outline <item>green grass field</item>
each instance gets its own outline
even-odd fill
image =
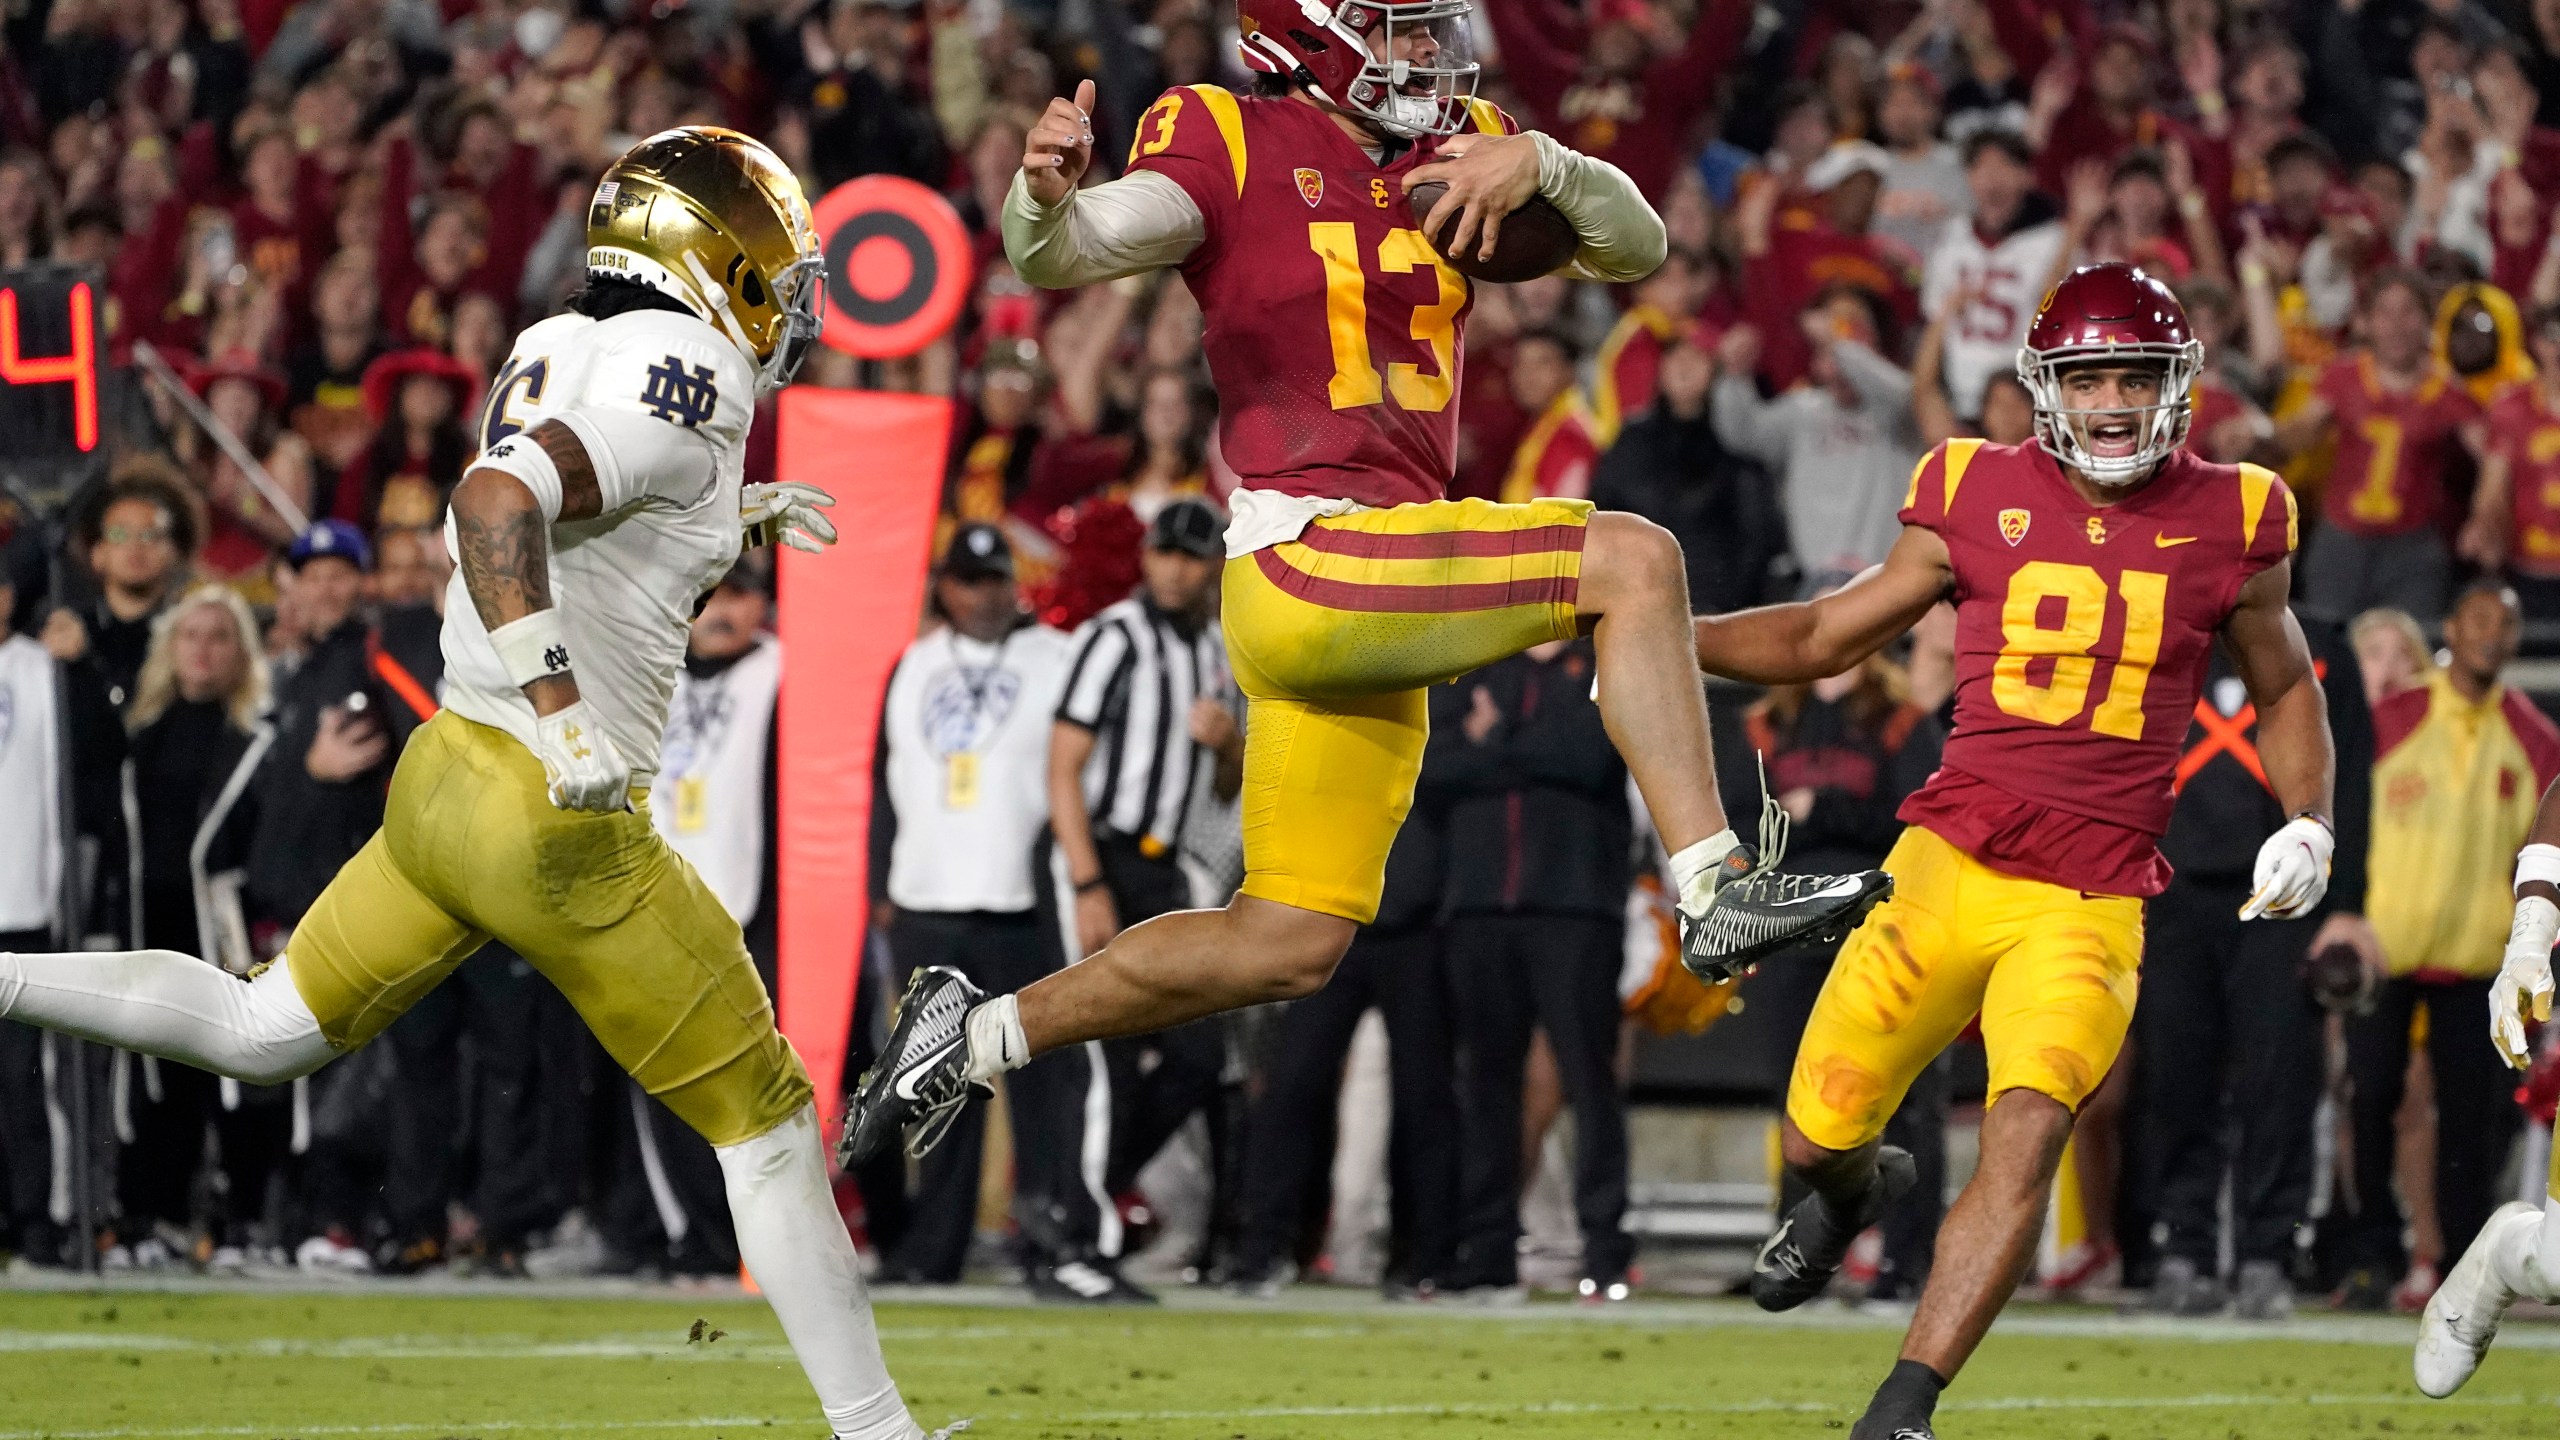
[[[1899,1324],[1837,1312],[1774,1325],[1723,1302],[1645,1302],[1600,1313],[1543,1305],[1501,1312],[1382,1306],[1304,1292],[1271,1306],[1183,1303],[1159,1312],[1073,1312],[1008,1304],[883,1304],[887,1353],[917,1414],[929,1427],[972,1416],[971,1440],[1245,1440],[1404,1440],[1408,1437],[1838,1436],[1895,1351]],[[812,1398],[763,1306],[730,1295],[528,1298],[521,1293],[142,1290],[0,1292],[0,1439],[190,1437],[668,1437],[672,1440],[823,1436]],[[2305,1319],[2275,1333],[2217,1324],[2166,1330],[2085,1311],[2016,1310],[1939,1412],[1947,1440],[2101,1440],[2560,1435],[2560,1327],[2521,1325],[2456,1402],[2426,1402],[2408,1380],[2408,1323]],[[727,1333],[704,1344],[687,1340],[697,1318]]]

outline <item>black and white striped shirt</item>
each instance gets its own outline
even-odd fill
[[[1219,626],[1212,620],[1186,639],[1172,616],[1155,608],[1142,593],[1104,609],[1076,633],[1076,651],[1057,719],[1094,731],[1097,743],[1084,771],[1084,791],[1096,838],[1137,838],[1154,853],[1167,853],[1178,843],[1196,791],[1211,782],[1215,757],[1191,740],[1188,718],[1195,698],[1208,697],[1232,705],[1234,692]]]

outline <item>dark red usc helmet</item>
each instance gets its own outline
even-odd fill
[[[2100,485],[2125,485],[2139,480],[2182,444],[2191,425],[2193,385],[2203,362],[2202,345],[2192,337],[2181,305],[2165,284],[2123,261],[2078,267],[2056,284],[2038,308],[2019,354],[2016,373],[2033,400],[2037,433],[2047,451]],[[2061,378],[2064,370],[2088,363],[2156,362],[2163,368],[2159,398],[2153,405],[2110,409],[2069,409],[2063,404]],[[2125,454],[2102,454],[2090,441],[2094,430],[2115,429],[2128,421],[2132,427],[2133,449]]]
[[[1465,126],[1481,68],[1473,57],[1469,28],[1470,0],[1238,0],[1240,58],[1251,71],[1285,76],[1342,109],[1361,115],[1392,133],[1408,137],[1454,134]]]

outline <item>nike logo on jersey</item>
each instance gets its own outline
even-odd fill
[[[893,1092],[901,1099],[913,1101],[920,1099],[918,1082],[931,1075],[937,1062],[943,1057],[966,1043],[965,1034],[957,1036],[912,1062],[898,1075],[892,1086]]]
[[[2171,537],[2163,535],[2155,535],[2154,540],[2155,548],[2163,549],[2191,543],[2199,537],[2194,536],[2178,537]]]

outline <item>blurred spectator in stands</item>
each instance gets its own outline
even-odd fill
[[[810,158],[816,172],[815,193],[821,194],[858,175],[885,172],[937,186],[947,179],[948,160],[943,137],[935,123],[929,97],[917,95],[909,74],[914,9],[875,0],[838,0],[822,22],[814,16],[800,23],[798,48],[802,71],[785,85],[785,104],[807,116]]]
[[[189,422],[178,433],[175,449],[205,499],[211,522],[198,564],[213,578],[239,581],[262,573],[275,551],[295,540],[291,525],[226,450]],[[234,350],[195,370],[186,377],[212,416],[258,461],[276,488],[308,516],[311,512],[313,481],[308,446],[278,424],[285,391],[283,377],[247,353]]]
[[[1737,57],[1751,25],[1752,7],[1746,0],[1704,0],[1683,32],[1667,15],[1641,0],[1598,7],[1588,16],[1541,0],[1488,0],[1482,9],[1500,49],[1504,75],[1530,108],[1522,124],[1551,132],[1572,148],[1620,166],[1649,197],[1660,198],[1686,153],[1695,123],[1715,105],[1719,79]]]
[[[332,483],[326,512],[372,535],[386,528],[434,528],[443,524],[447,500],[481,441],[466,430],[481,378],[467,364],[438,350],[419,347],[383,354],[365,369],[361,389],[374,437]]]
[[[0,622],[0,700],[12,722],[0,731],[0,869],[0,949],[33,951],[74,943],[82,926],[66,910],[76,839],[63,806],[65,764],[71,741],[63,732],[60,668],[45,646]],[[38,1265],[63,1264],[63,1233],[52,1212],[55,1166],[58,1117],[47,1076],[55,1043],[43,1031],[13,1022],[0,1022],[0,1174],[5,1174],[5,1221],[10,1248]],[[0,565],[0,617],[16,614],[18,565]],[[11,547],[30,554],[34,546]]]
[[[2447,288],[2435,307],[2432,349],[2484,412],[2513,386],[2534,377],[2535,368],[2528,351],[2522,317],[2512,296],[2496,285],[2466,281]]]
[[[2013,132],[1987,128],[1966,142],[1964,156],[1972,212],[1951,222],[1932,254],[1922,296],[1928,315],[1944,319],[1942,371],[1947,402],[1966,424],[1978,424],[1990,378],[2014,370],[2017,350],[2041,298],[2069,259],[2065,229],[2054,201],[2036,191],[2032,152]]]
[[[52,180],[42,155],[25,149],[0,150],[0,269],[43,261],[49,256],[56,219],[56,200]]]
[[[2185,448],[2221,464],[2244,460],[2272,433],[2272,424],[2243,387],[2233,384],[2233,376],[2246,377],[2253,371],[2246,356],[2233,354],[2238,299],[2227,284],[2201,276],[2176,286],[2192,334],[2204,350],[2204,363],[2192,386],[2193,415]]]
[[[2138,26],[2122,22],[2107,27],[2084,63],[2065,51],[2046,63],[2034,79],[2026,135],[2038,148],[2037,173],[2048,193],[2063,194],[2076,167],[2094,161],[2103,171],[2130,149],[2178,144],[2197,150],[2201,136],[2155,104],[2153,77],[2158,52],[2149,34]]]
[[[2187,147],[2174,143],[2164,150],[2136,149],[2120,155],[2106,179],[2104,213],[2090,229],[2085,260],[2117,259],[2131,263],[2174,285],[2194,275],[2217,276],[2227,272],[2219,234],[2195,178]],[[2084,182],[2075,175],[2075,191]]]
[[[944,503],[945,513],[967,523],[1001,523],[1026,488],[1042,441],[1035,416],[1046,377],[1036,344],[1029,341],[1001,341],[991,344],[975,375],[975,401],[955,429],[952,468]]]
[[[1378,916],[1360,931],[1332,979],[1315,994],[1281,1010],[1257,1095],[1244,1121],[1239,1185],[1241,1214],[1229,1285],[1248,1294],[1273,1294],[1296,1274],[1309,1198],[1332,1155],[1345,1058],[1362,1015],[1376,1007],[1386,1027],[1392,1118],[1387,1154],[1391,1233],[1382,1287],[1391,1299],[1426,1298],[1450,1284],[1457,1243],[1460,1114],[1456,1098],[1450,991],[1440,914],[1444,891],[1442,818],[1426,803],[1411,813],[1393,841]]]
[[[2537,797],[2560,773],[2560,732],[2531,701],[2499,680],[2516,651],[2522,622],[2513,593],[2494,581],[2478,581],[2465,590],[2445,621],[2446,666],[2417,687],[2387,696],[2375,710],[2374,820],[2367,908],[2390,974],[2371,1013],[2347,1022],[2355,1165],[2348,1277],[2339,1302],[2349,1308],[2381,1308],[2403,1273],[2402,1217],[2391,1183],[2394,1131],[2416,1008],[2423,1004],[2436,1093],[2436,1190],[2446,1255],[2462,1253],[2490,1212],[2517,1111],[2507,1102],[2512,1077],[2476,1030],[2460,1022],[2484,1006],[2510,902],[2508,860],[2528,831]],[[2407,1299],[2422,1303],[2434,1277],[2412,1273],[2403,1289]]]
[[[1582,1294],[1593,1300],[1625,1299],[1635,1246],[1623,1227],[1629,1179],[1625,1108],[1615,1069],[1620,1023],[1618,991],[1633,841],[1624,762],[1611,745],[1592,697],[1593,655],[1587,641],[1549,642],[1432,691],[1433,737],[1424,761],[1422,789],[1447,810],[1448,840],[1444,908],[1451,970],[1468,978],[1454,989],[1463,1068],[1462,1221],[1451,1291],[1513,1289],[1519,1282],[1523,1070],[1533,1029],[1547,1035],[1574,1119],[1574,1196],[1582,1238]]]
[[[151,639],[154,621],[188,579],[202,532],[203,508],[174,468],[155,456],[134,456],[116,465],[99,499],[81,511],[73,526],[72,543],[98,587],[98,598],[82,610],[58,609],[46,620],[45,641],[57,658],[68,661],[88,660],[103,706],[118,712],[131,700]]]
[[[1720,371],[1711,396],[1715,434],[1725,446],[1766,466],[1777,476],[1794,554],[1805,577],[1837,569],[1854,572],[1881,561],[1900,533],[1898,514],[1913,466],[1922,453],[1912,410],[1910,377],[1877,352],[1877,326],[1867,297],[1852,289],[1825,294],[1795,322],[1810,357],[1810,383],[1764,401],[1750,382],[1759,336],[1749,325],[1728,330],[1719,348]]]
[[[2019,64],[2002,44],[1991,5],[1982,0],[1959,0],[1944,12],[1946,29],[1957,53],[1952,69],[1956,75],[1946,97],[1944,129],[1950,142],[1968,148],[1973,136],[1989,129],[2023,135],[2029,118],[2029,77],[2020,74]]]
[[[2423,688],[2437,668],[2432,647],[2416,621],[2403,611],[2379,608],[2358,615],[2347,631],[2355,653],[2369,707],[2379,708],[2384,699],[2405,689]]]
[[[1516,337],[1511,348],[1510,397],[1530,421],[1517,446],[1499,496],[1504,503],[1519,503],[1538,497],[1587,498],[1600,447],[1575,378],[1579,352],[1571,338],[1558,328],[1526,331]]]
[[[258,779],[258,822],[248,875],[249,914],[266,928],[259,954],[269,955],[336,872],[380,826],[393,754],[381,692],[368,661],[369,628],[357,610],[372,550],[361,534],[344,521],[322,520],[294,542],[287,555],[291,600],[306,646],[276,684],[273,720],[278,736]]]
[[[1759,361],[1761,377],[1772,390],[1785,390],[1805,375],[1810,359],[1809,341],[1790,322],[1827,292],[1852,290],[1872,298],[1879,348],[1891,349],[1917,318],[1915,276],[1909,255],[1868,232],[1889,157],[1879,146],[1861,140],[1834,145],[1805,172],[1803,186],[1815,200],[1811,212],[1779,211],[1775,187],[1761,187],[1744,200],[1737,216],[1743,265],[1743,315],[1759,328],[1766,348]]]
[[[207,584],[188,593],[159,620],[128,717],[133,739],[125,771],[129,855],[138,887],[131,902],[138,945],[178,951],[242,975],[256,964],[240,893],[259,812],[255,777],[275,738],[264,719],[269,679],[250,610],[230,588]],[[280,1096],[244,1099],[243,1088],[177,1062],[120,1054],[116,1063],[129,1068],[117,1128],[130,1133],[118,1169],[125,1224],[118,1229],[138,1267],[208,1258],[216,1270],[282,1262],[281,1238],[268,1215],[269,1185],[288,1158],[294,1114]],[[199,1216],[194,1198],[210,1125],[217,1132],[222,1180],[204,1189],[217,1200],[214,1214]]]
[[[368,254],[347,249],[334,255],[320,268],[313,288],[309,337],[293,351],[287,363],[286,414],[294,430],[311,447],[319,474],[336,477],[353,462],[373,434],[374,422],[366,408],[362,384],[368,368],[382,351],[379,333],[379,298]]]
[[[2144,1225],[2118,1227],[2130,1250],[2140,1233],[2162,1237],[2145,1307],[2153,1313],[2192,1316],[2220,1313],[2227,1302],[2243,1320],[2283,1319],[2293,1307],[2291,1268],[2302,1245],[2313,1188],[2317,1110],[2325,1071],[2323,1008],[2352,1009],[2383,972],[2382,948],[2364,914],[2375,733],[2353,650],[2336,627],[2316,620],[2305,627],[2325,689],[2337,757],[2337,859],[2323,906],[2304,919],[2244,922],[2237,918],[2252,892],[2256,841],[2285,819],[2261,775],[2248,688],[2218,648],[2175,775],[2178,797],[2162,850],[2175,868],[2174,881],[2147,909],[2142,1003],[2135,1015],[2130,1165]],[[2226,1291],[2222,1268],[2226,1195],[2233,1275]]]
[[[2326,435],[2335,436],[2335,459],[2322,498],[2322,516],[2305,553],[2302,604],[2306,611],[2333,620],[2379,605],[2404,609],[2424,622],[2442,613],[2452,579],[2452,554],[2444,530],[2451,518],[2450,471],[2460,455],[2482,451],[2481,407],[2429,347],[2430,303],[2424,280],[2406,272],[2389,272],[2371,282],[2363,306],[2364,345],[2329,363],[2310,394],[2276,426],[2274,445],[2284,455],[2298,455]]]
[[[1941,724],[1912,700],[1904,668],[1880,652],[1848,672],[1805,685],[1778,686],[1745,712],[1745,737],[1766,765],[1767,786],[1789,816],[1792,828],[1784,869],[1817,874],[1824,864],[1876,865],[1902,830],[1897,807],[1936,770],[1945,737]],[[1908,1149],[1920,1166],[1920,1183],[1882,1221],[1884,1252],[1869,1298],[1909,1303],[1925,1283],[1944,1206],[1950,1073],[1944,1058],[1923,1071],[1888,1124],[1888,1143]],[[1780,958],[1743,983],[1742,995],[1752,1006],[1771,1005],[1790,1035],[1800,1031],[1830,968],[1829,949]],[[1815,582],[1819,590],[1835,589],[1846,577],[1836,572]]]
[[[2488,449],[2482,460],[2472,529],[2465,534],[2467,556],[2486,567],[2506,572],[2529,622],[2560,622],[2560,305],[2544,305],[2536,310],[2530,337],[2535,374],[2527,382],[2516,385],[2489,410],[2486,427]]]
[[[300,160],[293,135],[279,120],[244,129],[235,141],[242,195],[228,210],[238,259],[278,298],[288,339],[296,339],[307,330],[311,284],[334,243],[334,217],[322,194],[323,176]]]
[[[2222,92],[2190,82],[2201,129],[2209,138],[2218,137],[2229,155],[2227,189],[2204,197],[2217,223],[2228,224],[2239,207],[2262,196],[2269,184],[2268,160],[2277,143],[2301,131],[2299,114],[2305,94],[2303,54],[2279,33],[2261,29],[2235,44],[2228,63],[2229,84]],[[2226,108],[2227,121],[2217,124],[2213,111]],[[2210,54],[2198,57],[2216,69]],[[2198,72],[2197,80],[2209,80],[2209,72]],[[2181,68],[2187,68],[2187,56],[2181,55]]]
[[[1603,449],[1615,444],[1622,429],[1653,404],[1658,372],[1665,351],[1687,334],[1708,301],[1712,262],[1701,252],[1673,249],[1658,270],[1629,288],[1630,303],[1595,352],[1588,421],[1593,440]]]
[[[1763,602],[1772,563],[1787,553],[1787,532],[1772,480],[1759,464],[1727,449],[1719,440],[1709,412],[1709,394],[1716,377],[1715,334],[1702,325],[1684,332],[1661,356],[1657,395],[1649,408],[1631,422],[1600,461],[1592,479],[1591,498],[1600,509],[1631,511],[1661,525],[1680,541],[1693,611],[1719,614]]]
[[[1877,235],[1902,247],[1915,264],[1924,268],[1951,221],[1964,217],[1971,209],[1971,192],[1958,151],[1939,137],[1941,110],[1940,83],[1935,72],[1917,62],[1894,65],[1881,86],[1877,107],[1879,138],[1888,155],[1873,226]]]

